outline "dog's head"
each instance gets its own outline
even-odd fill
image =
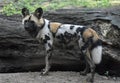
[[[38,8],[33,12],[35,13],[30,14],[28,9],[27,8],[23,8],[21,12],[22,12],[23,18],[22,23],[24,26],[25,30],[29,32],[31,35],[31,33],[35,33],[38,29],[39,27],[39,29],[44,25],[44,21],[42,17],[43,11],[43,9],[42,8]]]

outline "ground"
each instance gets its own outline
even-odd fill
[[[91,74],[89,74],[86,76],[82,76],[78,73],[80,72],[73,72],[67,71],[65,72],[59,71],[55,72],[50,72],[49,75],[45,76],[41,76],[40,73],[41,72],[35,72],[19,73],[1,73],[0,76],[0,83],[87,83],[86,80],[86,78]],[[101,76],[97,74],[95,76],[95,83],[120,83],[120,78],[109,78],[105,76]]]

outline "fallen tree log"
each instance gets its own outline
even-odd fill
[[[98,65],[96,71],[100,74],[105,75],[107,71],[108,76],[109,75],[120,76],[120,50],[120,35],[119,30],[120,32],[120,27],[119,22],[120,22],[119,18],[118,9],[117,10],[117,14],[113,15],[113,11],[115,11],[114,9],[108,10],[88,9],[60,9],[62,10],[50,11],[44,13],[44,17],[52,21],[55,21],[63,23],[78,24],[89,26],[90,26],[98,32],[102,39],[103,39],[112,43],[112,46],[104,46],[103,51],[103,59],[100,65]],[[10,16],[8,17],[4,15],[0,15],[0,72],[16,72],[35,71],[40,71],[44,66],[45,65],[44,60],[45,56],[44,47],[40,44],[35,39],[31,38],[28,34],[24,29],[22,24],[21,23],[22,18],[20,15],[16,15]],[[79,49],[78,49],[77,45],[72,46],[72,50],[67,48],[71,48],[71,47],[67,47],[64,49],[62,48],[58,45],[53,52],[52,60],[51,65],[52,63],[52,69],[50,70],[67,70],[78,71],[83,70],[85,66],[84,62],[81,58]]]

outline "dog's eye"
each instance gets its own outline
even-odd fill
[[[30,23],[34,23],[34,21],[30,21]]]
[[[24,21],[25,23],[29,21],[27,20]]]

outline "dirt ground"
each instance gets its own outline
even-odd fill
[[[64,72],[59,71],[55,72],[50,72],[49,75],[45,76],[41,76],[40,73],[41,72],[35,72],[19,73],[1,73],[0,76],[0,83],[87,83],[89,82],[86,82],[86,78],[90,76],[90,74],[86,75],[88,76],[83,76],[79,75],[79,72],[72,72],[68,71],[70,72]],[[120,78],[114,78],[116,77],[112,78],[114,77],[110,78],[112,77],[101,76],[97,74],[95,76],[95,83],[120,83]]]

